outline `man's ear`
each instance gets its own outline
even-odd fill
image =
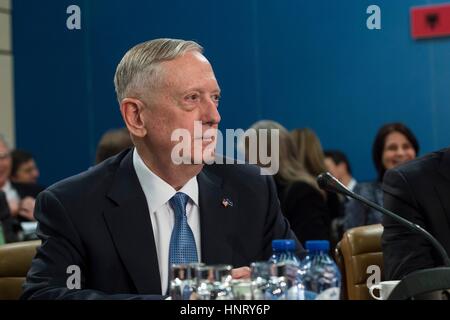
[[[144,125],[143,116],[142,118],[142,113],[145,107],[143,103],[138,99],[132,98],[126,98],[121,101],[120,110],[125,123],[130,133],[135,136],[142,138],[146,135],[147,131]]]

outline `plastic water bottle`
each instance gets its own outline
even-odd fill
[[[295,240],[289,239],[281,239],[279,240],[272,240],[272,248],[273,254],[269,260],[270,264],[271,263],[277,264],[275,263],[283,262],[287,264],[292,264],[298,267],[300,266],[300,259],[296,255],[295,250],[296,252],[296,244]]]
[[[286,265],[282,268],[278,268],[277,275],[276,275],[280,280],[280,270],[284,271],[285,291],[285,298],[289,300],[298,300],[298,288],[300,285],[300,278],[298,273],[301,263],[295,252],[296,250],[296,244],[295,240],[289,239],[280,239],[278,240],[272,240],[272,246],[273,254],[268,261],[274,265],[278,265],[282,264]],[[276,276],[273,273],[272,276]],[[276,298],[280,299],[281,297]]]
[[[307,256],[302,262],[299,272],[303,288],[303,292],[299,292],[300,299],[309,300],[339,300],[341,284],[341,275],[339,269],[333,260],[328,254],[330,245],[328,240],[315,240],[313,241],[306,241],[305,245],[308,252]]]
[[[270,277],[267,283],[267,286],[265,290],[265,300],[287,300],[289,292],[288,282],[286,276],[286,271],[287,265],[282,262],[271,264]]]

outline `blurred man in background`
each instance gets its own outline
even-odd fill
[[[20,198],[18,193],[12,185],[10,179],[11,170],[12,162],[11,153],[8,145],[5,139],[0,134],[0,188],[5,194],[12,214],[15,215],[19,212],[19,206]]]
[[[14,229],[15,225],[15,220],[11,215],[9,206],[4,192],[0,190],[0,245],[7,243],[19,241],[17,235]]]
[[[11,152],[12,162],[12,166],[11,173],[10,177],[12,182],[16,183],[29,184],[37,184],[40,173],[32,154],[24,150],[16,149]]]
[[[13,161],[10,149],[5,139],[0,134],[0,190],[4,192],[9,208],[9,212],[12,218],[11,224],[18,240],[24,239],[22,232],[21,222],[25,222],[34,221],[34,214],[35,198],[43,188],[34,183],[29,183],[15,182],[11,181],[11,174],[13,165]],[[33,181],[36,173],[25,174],[25,180]]]
[[[324,152],[325,156],[325,164],[329,172],[334,176],[344,185],[350,190],[353,191],[354,187],[356,186],[357,182],[352,175],[351,167],[347,157],[344,153],[338,150],[327,150]]]

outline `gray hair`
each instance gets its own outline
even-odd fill
[[[164,61],[172,60],[190,51],[196,51],[203,54],[203,49],[200,45],[193,41],[188,41],[176,39],[157,39],[141,43],[130,49],[124,56],[118,65],[116,71],[114,78],[115,89],[119,105],[123,99],[130,96],[140,98],[144,89],[155,88],[158,83],[160,72],[159,64]]]

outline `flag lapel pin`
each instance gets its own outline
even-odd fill
[[[222,206],[225,208],[231,207],[233,206],[233,202],[229,199],[227,198],[223,198],[222,202]]]

